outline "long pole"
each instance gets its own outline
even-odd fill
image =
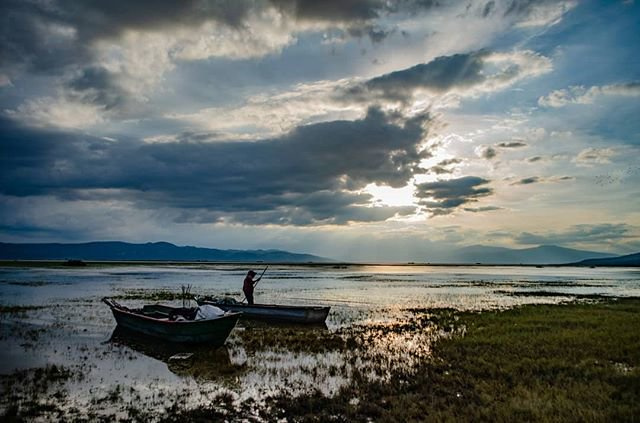
[[[259,282],[266,271],[268,267],[268,265],[267,265],[259,277],[259,279],[254,286],[254,287],[257,286],[258,281]]]

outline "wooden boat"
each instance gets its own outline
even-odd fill
[[[238,302],[230,298],[222,298],[203,297],[195,299],[199,305],[208,304],[213,305],[227,311],[238,312],[242,312],[242,317],[256,319],[273,321],[308,324],[318,324],[324,322],[330,310],[330,306],[300,306],[265,304],[256,304],[250,305]]]
[[[130,330],[171,342],[186,343],[208,343],[215,346],[222,346],[242,313],[226,313],[222,316],[213,319],[191,320],[195,314],[196,309],[179,308],[158,304],[144,306],[140,309],[129,309],[108,298],[103,298],[103,302],[109,306],[118,325]]]

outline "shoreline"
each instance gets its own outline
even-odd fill
[[[238,261],[191,261],[167,260],[72,260],[77,263],[68,264],[69,260],[22,260],[0,259],[0,267],[53,267],[72,268],[112,266],[180,266],[214,265],[256,267],[268,265],[273,266],[284,266],[313,267],[329,269],[342,269],[350,267],[374,267],[378,266],[399,267],[492,267],[553,268],[640,268],[640,266],[618,265],[582,265],[574,263],[562,264],[548,264],[542,263],[534,264],[482,263],[440,263],[420,262],[392,263],[346,262],[292,262]]]

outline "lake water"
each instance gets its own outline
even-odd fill
[[[102,266],[75,268],[0,267],[0,306],[38,306],[20,313],[4,312],[0,315],[0,374],[3,379],[3,393],[17,391],[12,400],[2,399],[1,409],[29,395],[19,384],[19,372],[53,364],[74,370],[75,376],[47,389],[58,392],[57,407],[76,416],[127,415],[127,407],[143,404],[146,409],[160,412],[178,401],[187,406],[210,402],[224,394],[238,406],[260,407],[264,398],[285,393],[291,395],[315,389],[332,396],[349,380],[356,368],[366,368],[372,378],[381,377],[395,365],[410,365],[412,359],[429,353],[429,346],[442,332],[428,330],[390,332],[368,338],[375,339],[361,355],[312,345],[306,350],[297,343],[287,344],[285,335],[308,339],[342,337],[352,328],[374,328],[377,334],[384,327],[407,319],[413,309],[450,307],[461,310],[479,310],[510,307],[527,303],[554,303],[587,295],[640,296],[640,270],[625,268],[512,267],[364,266],[270,266],[256,289],[256,303],[327,305],[332,307],[325,328],[278,328],[240,323],[222,348],[185,348],[175,350],[119,333],[110,310],[100,301],[102,297],[119,297],[126,306],[137,306],[150,302],[144,296],[165,291],[179,293],[182,285],[191,285],[191,293],[241,298],[241,285],[248,268],[241,265],[203,265],[160,265]],[[177,352],[195,353],[189,361],[169,360]],[[383,356],[384,368],[367,366],[366,360]]]

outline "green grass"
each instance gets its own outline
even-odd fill
[[[545,305],[525,306],[503,312],[461,313],[456,324],[466,335],[442,338],[436,346],[435,355],[411,371],[394,373],[389,381],[373,383],[357,378],[336,397],[330,399],[316,393],[295,399],[274,398],[274,407],[295,421],[324,421],[330,419],[341,421],[476,421],[640,421],[640,300],[636,298],[587,304]]]

